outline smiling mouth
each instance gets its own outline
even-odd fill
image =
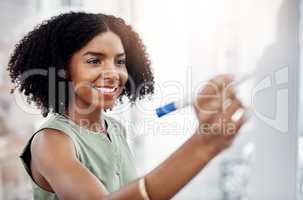
[[[114,95],[117,91],[119,87],[119,86],[110,87],[102,86],[99,87],[97,86],[92,87],[97,90],[99,92],[105,95]]]

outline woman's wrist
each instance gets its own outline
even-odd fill
[[[195,140],[196,151],[198,155],[198,156],[202,156],[204,159],[206,155],[210,157],[210,159],[214,157],[219,154],[222,150],[222,148],[221,148],[212,141],[207,133],[203,133],[200,131],[198,129],[192,137],[193,140]]]

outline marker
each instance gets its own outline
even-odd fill
[[[156,114],[159,118],[168,114],[172,112],[183,108],[193,104],[194,102],[189,98],[185,98],[180,100],[171,102],[166,104],[163,106],[157,108],[155,112],[156,112]],[[246,74],[239,79],[234,81],[232,84],[235,87],[237,87],[253,77],[255,73],[253,72],[251,73]]]

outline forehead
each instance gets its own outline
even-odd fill
[[[97,35],[83,47],[80,51],[80,53],[84,53],[88,51],[101,52],[99,53],[108,54],[117,54],[124,53],[124,48],[122,42],[120,38],[117,34],[108,31]]]

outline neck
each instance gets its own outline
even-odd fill
[[[92,109],[90,104],[88,104],[77,98],[74,99],[74,100],[69,103],[69,106],[67,110],[64,114],[67,116],[76,123],[81,126],[84,126],[91,130],[97,132],[101,130],[99,129],[105,129],[105,127],[103,115],[103,110],[100,108],[96,108]]]

